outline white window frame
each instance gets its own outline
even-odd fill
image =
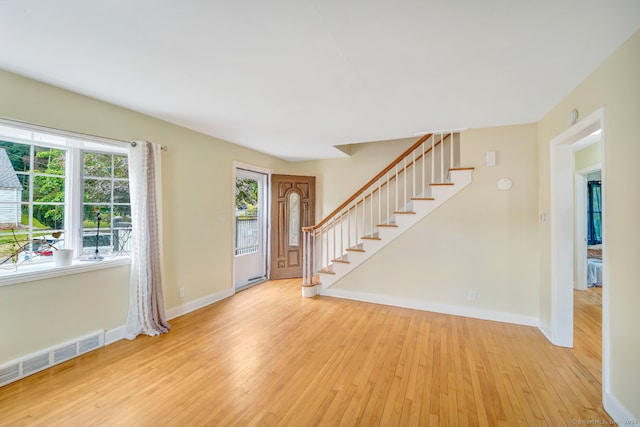
[[[18,210],[21,216],[23,206],[29,206],[28,212],[33,213],[34,207],[38,205],[62,205],[65,212],[65,218],[64,223],[61,228],[65,229],[67,221],[66,218],[67,209],[66,196],[64,203],[50,203],[34,202],[33,196],[36,179],[38,177],[47,176],[55,178],[63,178],[65,181],[65,197],[67,193],[66,186],[68,175],[67,165],[68,161],[66,148],[62,148],[58,145],[39,142],[28,141],[2,136],[1,139],[18,144],[29,145],[29,152],[30,160],[29,172],[16,171],[17,176],[27,176],[29,196],[28,201],[20,200]],[[58,175],[46,174],[35,169],[36,147],[45,148],[50,148],[65,151],[65,171],[64,175]],[[29,224],[31,228],[25,238],[29,240],[37,239],[39,236],[33,235],[33,214],[29,219]],[[20,236],[24,233],[18,233]]]
[[[83,225],[84,213],[84,205],[109,206],[111,209],[111,216],[112,223],[108,225],[103,224],[103,227],[111,229],[111,237],[110,241],[112,248],[114,247],[113,207],[127,205],[131,208],[131,203],[118,203],[113,201],[114,197],[115,183],[124,181],[126,180],[122,178],[114,178],[113,159],[112,157],[112,175],[108,177],[95,177],[91,176],[87,179],[110,181],[111,185],[111,201],[108,203],[101,202],[97,203],[85,202],[83,197],[84,191],[84,158],[83,154],[87,152],[111,155],[118,155],[129,154],[126,152],[101,149],[91,149],[83,148],[73,153],[78,156],[78,160],[80,167],[77,168],[79,177],[80,189],[76,194],[79,199],[79,208],[75,215],[79,216],[79,223],[72,226],[79,226],[74,248],[78,248],[76,256],[83,256],[82,250],[84,243],[84,229]],[[100,254],[109,257],[117,256],[117,254]],[[129,178],[125,179],[129,182]]]
[[[31,139],[7,136],[3,134],[2,139],[18,143],[35,144],[48,147],[65,149],[67,153],[65,160],[65,208],[64,229],[65,247],[74,249],[74,260],[71,266],[57,267],[51,262],[33,262],[28,265],[22,264],[15,270],[0,270],[0,286],[11,285],[31,281],[130,264],[130,257],[126,255],[112,256],[107,256],[101,261],[81,261],[77,258],[82,255],[83,229],[83,176],[82,151],[88,151],[115,154],[128,154],[129,143],[95,136],[82,134],[56,129],[0,118],[0,125],[23,131],[33,132]],[[37,140],[44,135],[50,137],[49,141],[43,140]]]

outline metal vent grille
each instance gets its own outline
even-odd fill
[[[4,368],[0,370],[0,385],[14,381],[18,379],[20,375],[19,372],[19,364],[15,364]]]
[[[61,343],[56,346],[44,349],[37,355],[31,355],[27,356],[23,359],[14,360],[0,366],[0,387],[42,370],[63,362],[100,347],[104,345],[105,331],[99,331],[67,342]]]
[[[74,343],[61,348],[54,351],[54,363],[58,363],[73,357],[77,355],[77,347],[75,343]]]
[[[25,376],[40,370],[48,366],[49,366],[49,353],[43,354],[28,360],[25,360],[22,364],[23,371],[23,375]]]
[[[91,337],[79,341],[79,354],[81,354],[99,347],[100,345],[100,337],[101,336],[98,335]]]

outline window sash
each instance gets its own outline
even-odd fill
[[[45,194],[36,194],[42,189],[36,186],[36,182],[43,184],[39,178],[49,178],[58,179],[64,184],[67,177],[67,173],[57,174],[48,173],[36,168],[36,156],[40,153],[54,150],[55,161],[59,161],[58,156],[62,155],[62,170],[67,171],[67,162],[66,149],[58,147],[49,147],[42,145],[37,141],[30,142],[18,141],[12,141],[13,138],[0,135],[0,139],[4,142],[28,147],[28,153],[23,154],[28,157],[28,161],[22,160],[25,170],[16,171],[13,167],[11,169],[22,186],[27,186],[20,189],[20,194],[15,193],[16,198],[15,202],[2,202],[3,207],[14,208],[16,213],[15,223],[26,227],[17,229],[12,226],[1,234],[9,241],[16,237],[20,245],[26,244],[22,253],[18,254],[18,261],[34,263],[34,241],[57,231],[64,231],[64,224],[54,224],[38,230],[34,229],[34,216],[36,211],[43,207],[62,207],[62,220],[67,214],[64,201],[44,200]],[[5,243],[12,246],[4,248],[10,251],[17,249],[16,244]],[[22,218],[26,209],[27,223],[23,224]],[[36,262],[48,261],[37,257]],[[50,163],[46,161],[46,166],[49,167]],[[2,147],[6,150],[10,147]],[[11,157],[7,160],[11,163]],[[3,254],[4,258],[9,254]]]
[[[115,220],[117,207],[129,207],[129,217],[131,208],[130,197],[128,202],[116,202],[116,183],[129,183],[129,178],[116,177],[116,156],[122,156],[118,153],[89,150],[81,150],[81,162],[82,210],[82,237],[80,243],[80,256],[95,253],[96,243],[98,248],[109,246],[108,251],[100,251],[101,255],[120,255],[128,253],[128,244],[131,231],[131,227],[117,227]],[[85,174],[85,162],[88,154],[102,154],[110,157],[109,176]],[[108,201],[85,200],[85,186],[88,181],[103,182],[109,182]],[[85,209],[88,205],[101,212],[108,211],[108,221],[101,221],[99,232],[97,227],[84,227]],[[86,242],[91,240],[92,232],[96,232],[95,243],[91,245]],[[103,235],[108,235],[108,245],[104,245]],[[126,223],[131,221],[120,221]]]

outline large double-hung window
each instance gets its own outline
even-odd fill
[[[0,122],[0,263],[0,268],[21,270],[25,266],[50,262],[54,251],[64,248],[73,249],[75,259],[89,258],[97,252],[104,258],[128,255],[131,231],[131,211],[129,195],[128,160],[126,146],[91,139],[79,135],[33,127]]]

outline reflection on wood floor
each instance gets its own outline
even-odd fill
[[[611,420],[601,407],[601,288],[575,294],[576,337],[574,350],[552,346],[536,328],[323,297],[308,299],[300,297],[299,280],[282,280],[263,283],[218,303],[173,320],[171,332],[165,336],[121,341],[0,389],[0,425],[100,425],[111,426],[260,425],[306,426],[311,425],[554,425],[571,425],[574,420]]]

